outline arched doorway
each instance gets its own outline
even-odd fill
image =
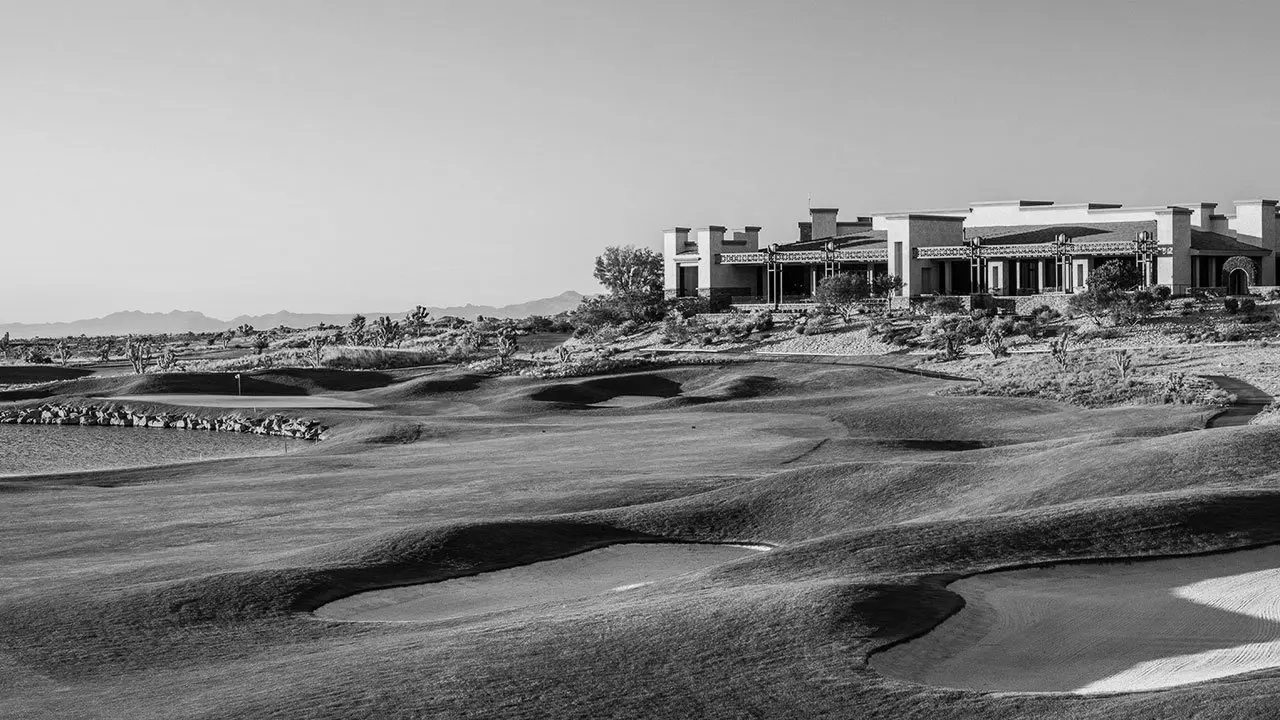
[[[1229,295],[1244,295],[1248,294],[1248,274],[1244,269],[1238,268],[1228,273],[1226,287]]]
[[[1256,284],[1256,265],[1252,259],[1244,256],[1234,256],[1227,259],[1223,265],[1222,272],[1222,283],[1226,288],[1229,295],[1243,295],[1248,294],[1250,285]]]

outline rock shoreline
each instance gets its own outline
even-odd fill
[[[44,404],[37,407],[19,408],[0,411],[0,424],[27,424],[137,427],[234,432],[289,437],[313,441],[322,440],[328,428],[317,421],[274,415],[263,418],[248,418],[237,415],[228,415],[211,418],[202,417],[192,413],[167,413],[149,414],[108,406]]]

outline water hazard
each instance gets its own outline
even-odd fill
[[[297,451],[302,447],[298,441],[285,438],[236,433],[117,427],[14,425],[0,425],[0,477],[44,473],[143,466],[219,458],[276,455]]]

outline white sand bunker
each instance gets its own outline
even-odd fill
[[[562,602],[602,593],[627,591],[662,579],[716,565],[769,549],[762,546],[664,543],[635,543],[613,545],[567,557],[449,580],[359,593],[327,604],[317,609],[314,614],[325,619],[356,621],[433,621],[513,609],[550,602]]]
[[[1280,666],[1280,545],[1260,549],[1208,556],[1098,565],[1064,565],[975,576],[954,583],[949,588],[965,597],[966,607],[925,636],[871,657],[873,667],[888,676],[936,686],[994,691],[1101,693],[1152,690]]]
[[[647,406],[666,399],[661,397],[638,395],[619,395],[600,402],[590,404],[589,407],[610,408],[631,408]]]

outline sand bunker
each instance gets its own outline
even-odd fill
[[[661,579],[717,565],[768,549],[760,546],[662,543],[616,544],[567,557],[444,581],[364,592],[329,603],[317,609],[314,614],[325,619],[356,621],[433,621],[505,610],[552,602],[562,602],[602,593],[627,591]]]
[[[369,403],[324,396],[254,395],[178,394],[159,394],[124,395],[105,398],[109,400],[147,402],[200,407],[260,408],[358,409],[372,407]]]
[[[591,403],[589,407],[610,408],[631,408],[647,406],[663,400],[663,398],[641,395],[618,395],[607,400],[596,403]]]
[[[887,676],[938,686],[996,691],[1099,693],[1152,690],[1280,666],[1280,545],[1260,549],[1208,556],[1111,564],[1077,564],[986,574],[960,580],[949,587],[964,597],[967,606],[925,636],[871,657],[871,665]]]

